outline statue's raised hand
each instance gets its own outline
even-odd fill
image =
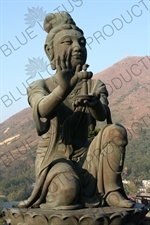
[[[71,50],[69,50],[67,55],[65,51],[62,55],[63,56],[58,56],[57,60],[56,58],[56,63],[57,75],[61,92],[63,94],[69,94],[73,89],[78,81],[79,77],[78,78],[78,73],[82,70],[82,66],[79,64],[75,66],[77,67],[73,67],[71,61]]]

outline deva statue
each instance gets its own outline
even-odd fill
[[[78,28],[69,14],[65,12],[50,14],[47,15],[44,22],[44,30],[48,33],[44,47],[47,56],[50,62],[52,70],[56,70],[55,75],[45,79],[38,80],[32,83],[28,89],[28,101],[33,110],[33,115],[38,135],[41,136],[36,154],[35,170],[36,174],[36,184],[30,197],[26,200],[19,203],[19,207],[39,207],[45,209],[74,209],[90,207],[115,206],[116,207],[133,207],[133,202],[127,198],[122,184],[121,173],[123,168],[126,144],[128,143],[126,130],[121,124],[113,124],[112,121],[107,99],[108,95],[105,84],[101,81],[92,79],[92,72],[87,71],[88,66],[86,62],[87,57],[86,42],[82,29]],[[106,125],[94,136],[88,135],[95,132],[96,126],[96,121],[106,121]]]

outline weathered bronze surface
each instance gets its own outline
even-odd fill
[[[137,212],[140,219],[145,214],[145,210],[143,206],[139,206],[137,210],[133,208],[135,203],[127,198],[122,183],[121,174],[123,167],[126,146],[128,142],[126,129],[121,125],[112,123],[111,115],[108,102],[108,93],[105,85],[102,81],[91,79],[93,74],[87,70],[88,66],[86,63],[87,54],[86,47],[86,41],[82,30],[78,28],[69,14],[64,12],[47,15],[44,22],[44,29],[48,33],[44,48],[49,59],[52,69],[56,70],[55,75],[48,78],[35,81],[28,87],[28,100],[30,105],[33,109],[33,115],[37,132],[41,139],[38,146],[35,165],[36,173],[36,185],[31,195],[27,200],[20,202],[18,208],[42,208],[40,209],[30,209],[25,213],[21,213],[15,209],[5,212],[10,217],[14,220],[14,215],[18,213],[18,225],[20,221],[25,224],[28,216],[31,220],[28,224],[87,224],[87,223],[96,225],[101,224],[124,224],[129,215],[133,219]],[[96,121],[106,121],[106,125],[100,130],[96,136],[91,136],[95,131]],[[85,209],[94,207],[98,212],[91,215],[92,209]],[[119,218],[114,223],[112,218]],[[124,217],[124,223],[120,222]],[[11,224],[17,225],[13,221]],[[66,210],[66,212],[59,210]],[[104,214],[104,208],[106,213]]]
[[[121,207],[133,207],[133,202],[128,199],[124,191],[121,179],[121,174],[123,166],[125,150],[127,143],[127,134],[125,128],[119,124],[112,124],[111,116],[107,98],[108,94],[105,84],[101,81],[92,79],[92,72],[86,70],[89,65],[85,64],[87,56],[86,43],[82,30],[78,28],[69,14],[64,12],[47,15],[44,22],[44,28],[48,33],[44,47],[51,64],[52,69],[56,69],[56,74],[46,79],[38,80],[32,83],[28,89],[28,100],[30,105],[33,109],[33,115],[38,135],[42,136],[37,152],[35,165],[36,169],[36,184],[31,196],[27,200],[20,202],[19,207],[37,207],[53,209],[73,209],[98,206],[100,207],[107,205]],[[89,132],[95,131],[96,121],[103,121],[107,121],[106,126],[100,130],[96,137],[89,138]]]

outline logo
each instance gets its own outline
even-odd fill
[[[32,7],[32,9],[28,8],[28,12],[30,13],[26,14],[25,15],[26,24],[30,25],[31,28],[35,26],[36,23],[40,24],[39,23],[39,22],[44,21],[44,20],[46,16],[46,11],[43,11],[43,7],[39,8],[40,7],[34,8],[36,7]]]
[[[25,65],[26,69],[24,70],[28,71],[26,73],[28,76],[29,74],[31,78],[34,78],[35,77],[37,73],[44,72],[46,70],[47,66],[47,62],[46,61],[45,63],[43,58],[40,59],[40,57],[36,58],[30,59],[28,57],[29,64]]]

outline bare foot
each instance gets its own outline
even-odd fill
[[[130,208],[134,206],[134,203],[130,200],[125,199],[119,192],[115,191],[116,192],[112,192],[107,196],[106,201],[108,204],[109,205],[115,207]]]

